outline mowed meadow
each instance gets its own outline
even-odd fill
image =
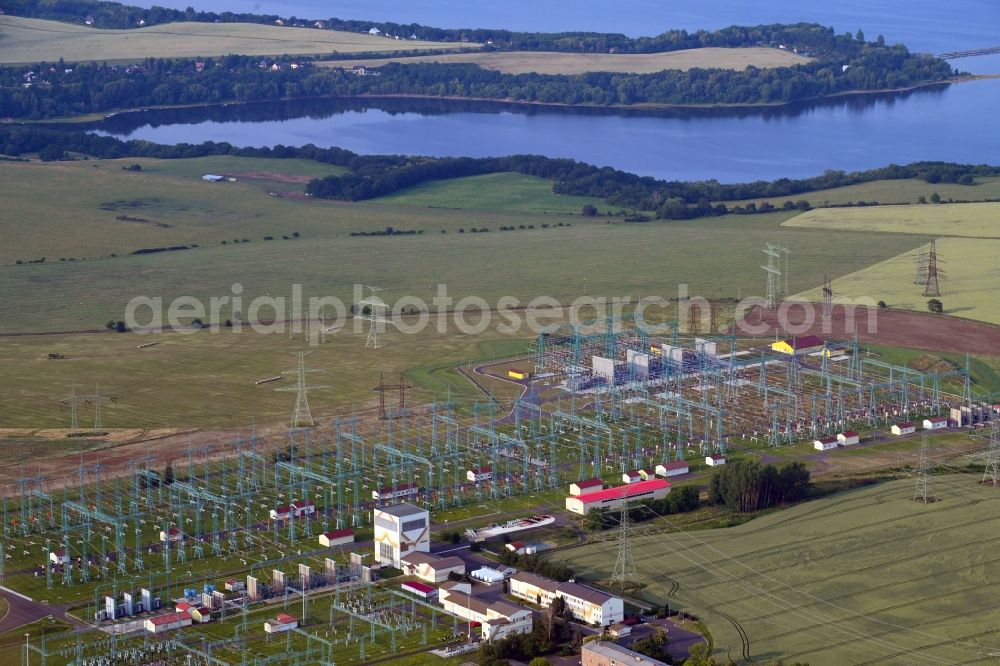
[[[2,15],[0,19],[0,38],[4,47],[0,50],[0,64],[19,64],[56,61],[62,58],[68,62],[87,61],[136,61],[154,57],[189,58],[232,54],[251,55],[320,55],[333,53],[384,52],[454,48],[450,44],[415,40],[397,40],[381,36],[321,29],[245,23],[212,23],[182,22],[124,30],[116,29],[102,29],[54,21]]]
[[[808,62],[810,59],[787,50],[765,47],[728,48],[706,47],[659,53],[637,54],[531,52],[472,52],[468,53],[391,57],[375,59],[333,61],[320,64],[329,67],[351,67],[355,66],[376,67],[393,62],[402,64],[426,62],[475,64],[483,68],[513,74],[527,73],[573,75],[589,72],[653,73],[669,69],[683,70],[705,68],[742,70],[748,67],[764,68],[787,67]]]
[[[405,335],[390,328],[381,336],[380,349],[365,349],[368,324],[353,320],[322,338],[287,332],[265,334],[224,329],[216,333],[201,331],[191,334],[169,332],[144,335],[107,333],[0,337],[0,363],[10,387],[0,402],[0,428],[69,428],[71,415],[67,400],[74,388],[79,396],[99,392],[106,398],[101,407],[105,428],[249,427],[255,419],[259,423],[288,422],[296,394],[286,390],[295,386],[296,351],[308,351],[309,383],[327,387],[310,392],[310,405],[317,420],[346,415],[354,410],[370,416],[379,396],[373,390],[383,373],[387,383],[396,383],[402,372],[411,388],[407,399],[421,405],[450,394],[459,409],[489,398],[456,367],[491,361],[526,352],[530,339],[501,335],[494,325],[479,335],[466,335],[452,327],[443,336],[430,329],[420,334]],[[521,390],[516,385],[485,379],[480,382],[500,400],[509,401]],[[94,401],[80,401],[79,411],[80,427],[90,427],[94,418]],[[278,380],[257,385],[256,381],[281,376]],[[395,391],[387,396],[393,405],[398,404]]]
[[[132,160],[0,164],[0,184],[10,193],[0,292],[6,307],[0,333],[93,330],[121,317],[133,296],[161,297],[165,305],[178,296],[193,296],[207,305],[209,297],[233,296],[233,285],[240,283],[245,304],[258,296],[289,296],[297,283],[305,296],[333,296],[352,303],[355,283],[379,286],[387,302],[409,295],[429,302],[443,283],[455,299],[472,294],[495,306],[501,296],[512,296],[524,303],[543,294],[565,302],[581,295],[677,297],[679,284],[687,284],[691,293],[712,297],[760,296],[764,289],[761,249],[766,241],[779,242],[791,248],[790,289],[800,291],[820,285],[824,273],[839,277],[916,248],[930,237],[884,233],[875,244],[870,233],[781,227],[792,213],[624,224],[621,218],[569,216],[565,200],[551,192],[551,184],[537,179],[452,180],[393,195],[400,203],[432,202],[471,208],[436,208],[391,204],[392,199],[355,203],[320,201],[302,195],[302,182],[328,166],[292,162],[215,158],[164,162],[137,160],[143,171],[123,171]],[[199,176],[211,171],[237,175],[237,183],[206,183]],[[131,256],[136,249],[178,245],[199,245],[189,249]],[[405,236],[351,236],[387,228],[423,232]],[[491,210],[476,209],[483,200],[496,202]],[[511,195],[513,211],[502,208],[508,191]]]

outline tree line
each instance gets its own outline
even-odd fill
[[[948,80],[954,73],[947,61],[908,52],[904,46],[879,47],[867,44],[844,66],[819,59],[790,67],[736,70],[716,69],[665,70],[647,74],[594,72],[573,76],[535,73],[509,74],[461,63],[390,63],[379,68],[379,76],[359,76],[339,68],[316,67],[303,58],[295,59],[296,68],[289,67],[293,58],[265,58],[233,55],[200,60],[148,59],[132,66],[80,63],[70,68],[63,61],[37,63],[31,67],[7,67],[0,69],[0,116],[34,120],[141,107],[245,102],[319,97],[414,96],[601,107],[641,105],[747,105],[787,103],[851,92],[896,89]],[[27,71],[34,72],[34,79],[25,83]]]
[[[795,462],[779,467],[772,464],[764,465],[754,460],[740,460],[728,464],[718,469],[711,479],[709,493],[711,500],[716,504],[723,505],[734,512],[751,512],[803,499],[811,488],[810,474],[803,462]]]
[[[76,153],[102,158],[127,158],[138,157],[174,159],[221,155],[285,159],[298,158],[346,167],[350,173],[311,180],[305,190],[314,197],[355,201],[379,197],[423,182],[491,173],[512,172],[552,180],[554,193],[598,198],[614,206],[654,212],[662,219],[684,219],[732,213],[757,213],[775,209],[768,203],[725,204],[721,202],[794,196],[827,189],[880,180],[920,179],[930,183],[972,183],[978,176],[1000,176],[1000,166],[958,164],[943,162],[920,162],[855,172],[832,170],[811,178],[726,184],[715,181],[666,181],[562,158],[522,155],[497,158],[440,158],[391,155],[359,155],[343,148],[322,148],[309,144],[303,146],[237,147],[225,142],[166,145],[54,128],[9,125],[0,127],[0,153],[13,157],[44,152],[49,155]],[[784,208],[808,208],[807,201],[785,203]]]
[[[704,47],[736,47],[766,45],[796,48],[819,57],[850,57],[866,44],[862,32],[837,35],[832,28],[809,23],[732,26],[713,31],[667,30],[657,35],[632,38],[620,33],[573,31],[549,33],[477,28],[441,28],[411,23],[314,17],[310,18],[272,14],[198,11],[191,7],[181,10],[155,6],[149,8],[101,0],[8,0],[3,8],[10,15],[77,23],[90,20],[95,28],[130,29],[173,22],[238,23],[274,24],[280,21],[283,25],[314,28],[318,19],[323,28],[351,32],[367,32],[374,27],[387,35],[433,41],[483,43],[485,50],[528,50],[593,53],[652,53]],[[881,35],[871,44],[885,46],[884,39]]]

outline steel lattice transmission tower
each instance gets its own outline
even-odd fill
[[[928,253],[924,252],[919,252],[916,257],[917,265],[916,277],[914,281],[915,285],[923,286],[926,284],[927,274],[927,263]]]
[[[926,261],[926,272],[923,296],[940,296],[939,279],[945,278],[944,272],[938,267],[939,259],[936,250],[936,240],[931,240],[930,247]]]
[[[70,431],[76,434],[79,430],[78,414],[77,410],[78,404],[78,397],[76,393],[75,384],[71,389],[70,395],[62,401],[62,405],[68,405],[71,412],[71,420]]]
[[[927,435],[923,435],[917,473],[915,492],[913,499],[921,501],[925,504],[934,501],[933,492],[932,464],[930,457],[930,441]]]
[[[618,543],[618,553],[612,576],[609,582],[610,587],[619,584],[623,593],[628,586],[636,584],[638,577],[630,541],[630,534],[629,501],[623,501],[620,509]]]
[[[296,391],[296,399],[291,418],[290,424],[292,428],[311,427],[315,425],[308,402],[308,391],[311,389],[316,390],[330,387],[319,385],[308,386],[306,380],[306,375],[310,372],[321,372],[317,370],[307,369],[305,365],[305,357],[312,352],[294,352],[298,357],[298,365],[296,369],[284,371],[288,373],[296,372],[297,376],[296,386],[279,388],[274,390],[287,392]]]
[[[379,384],[373,390],[379,393],[380,406],[379,409],[380,419],[385,420],[389,419],[390,415],[390,411],[387,407],[386,402],[386,391],[398,390],[399,400],[399,406],[398,410],[392,413],[393,417],[400,416],[405,412],[405,396],[407,388],[412,388],[411,385],[406,384],[402,372],[400,374],[399,384],[385,384],[382,371],[379,375]]]
[[[766,287],[765,308],[773,310],[777,306],[779,286],[782,273],[779,267],[779,262],[781,254],[781,247],[771,243],[766,243],[763,251],[767,258],[767,264],[761,267],[766,273]]]
[[[790,271],[789,268],[789,257],[791,253],[790,249],[782,246],[778,248],[783,255],[784,260],[782,270],[783,283],[782,294],[782,298],[786,298],[790,295],[789,282]]]
[[[987,453],[987,460],[982,483],[989,483],[995,487],[1000,486],[1000,419],[994,419],[991,430],[990,438]]]
[[[833,301],[834,292],[832,288],[832,283],[828,274],[825,275],[822,289],[823,303],[822,317],[827,320],[832,318],[833,305],[832,301]]]
[[[362,300],[358,305],[363,309],[360,318],[368,321],[371,323],[366,341],[365,347],[368,348],[378,349],[378,333],[384,330],[386,321],[385,314],[388,307],[375,293],[382,290],[380,287],[365,286],[371,293],[369,297]],[[368,314],[364,313],[364,307],[368,307]]]

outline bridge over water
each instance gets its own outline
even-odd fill
[[[939,54],[939,57],[943,59],[953,59],[987,55],[1000,54],[1000,46],[994,46],[967,50],[947,52]]]

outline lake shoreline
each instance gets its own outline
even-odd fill
[[[143,112],[245,106],[263,103],[329,100],[399,100],[461,102],[477,105],[500,105],[527,108],[591,111],[630,112],[682,111],[687,112],[741,111],[762,111],[783,109],[798,105],[872,96],[900,94],[966,82],[1000,78],[1000,74],[972,74],[939,81],[922,83],[903,87],[873,90],[855,90],[783,102],[763,102],[739,104],[672,104],[644,103],[625,105],[574,104],[474,97],[405,94],[335,95],[300,97],[284,97],[268,100],[257,100],[245,102],[222,102],[153,106],[115,110],[69,117],[38,120],[0,119],[1,125],[76,125],[101,122],[118,116]]]

